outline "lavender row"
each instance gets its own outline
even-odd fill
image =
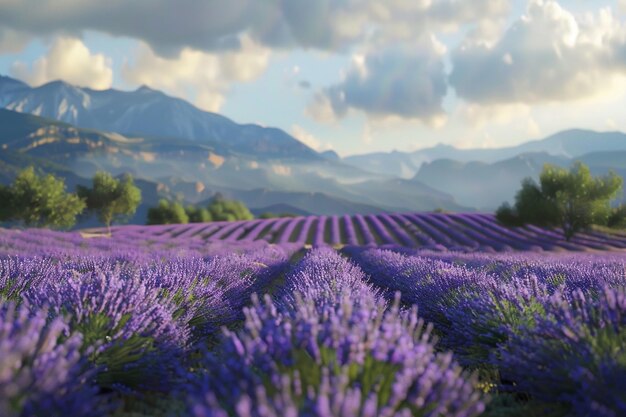
[[[529,251],[556,251],[619,250],[626,249],[626,239],[618,235],[605,235],[595,232],[577,234],[571,241],[566,241],[560,231],[529,226],[518,228],[506,228],[498,224],[494,216],[482,214],[456,214],[424,213],[420,214],[391,214],[343,216],[315,216],[191,225],[141,226],[114,227],[112,239],[97,237],[102,231],[96,231],[92,236],[104,250],[109,250],[112,246],[123,247],[140,245],[152,249],[175,248],[202,253],[208,243],[225,242],[236,244],[243,242],[265,241],[271,243],[321,246],[330,245],[396,246],[421,248],[427,250],[473,252],[509,252],[514,250]],[[0,231],[0,251],[9,252],[18,243],[35,242],[43,238],[56,247],[70,247],[79,241],[79,233],[64,234],[45,231],[37,232]]]
[[[236,333],[227,331],[222,346],[205,357],[206,374],[191,377],[190,411],[196,416],[232,415],[241,417],[254,416],[406,416],[471,416],[479,414],[485,409],[474,378],[462,372],[450,354],[437,353],[430,335],[430,327],[417,317],[415,309],[401,310],[397,302],[389,306],[371,286],[364,282],[365,276],[360,269],[328,249],[320,249],[309,253],[285,278],[285,283],[273,300],[268,296],[261,301],[256,297],[253,307],[245,309],[246,320],[242,331]]]
[[[403,301],[410,304],[416,303],[422,316],[433,323],[445,347],[454,351],[464,365],[474,368],[495,370],[501,377],[495,383],[500,392],[523,394],[545,413],[558,411],[565,415],[586,416],[591,415],[614,416],[622,415],[626,409],[622,397],[626,368],[620,348],[626,328],[626,259],[620,255],[553,256],[547,258],[543,255],[503,255],[497,256],[462,254],[416,256],[386,250],[351,247],[345,250],[370,275],[370,279],[390,297],[394,290],[401,290]]]
[[[179,383],[181,374],[197,350],[217,340],[221,327],[232,325],[243,319],[243,309],[253,293],[264,291],[287,265],[292,251],[273,246],[222,256],[198,257],[194,256],[180,257],[163,253],[101,253],[97,247],[69,250],[40,246],[33,255],[0,256],[0,414],[10,416],[50,415],[94,416],[107,415],[122,407],[129,398],[149,395],[171,395]]]

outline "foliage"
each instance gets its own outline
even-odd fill
[[[0,219],[4,221],[16,221],[28,226],[59,228],[71,228],[76,222],[76,218],[85,208],[85,202],[75,194],[66,193],[64,180],[49,174],[45,176],[38,176],[33,167],[29,167],[20,172],[11,187],[0,187],[0,197],[4,203],[0,212]]]
[[[593,224],[607,225],[611,214],[610,201],[615,198],[622,185],[622,179],[613,172],[601,177],[593,177],[588,167],[578,161],[570,170],[546,164],[540,176],[540,185],[530,178],[523,179],[522,187],[516,195],[514,208],[504,203],[495,213],[500,222],[512,226],[517,226],[529,223],[546,227],[562,227],[565,237],[568,241],[577,233]]]
[[[261,213],[258,217],[260,219],[283,218],[291,218],[296,217],[298,216],[292,213],[279,213],[279,214],[271,212],[263,212],[265,213]]]
[[[0,185],[0,200],[2,203],[0,206],[0,221],[6,221],[10,220],[13,214],[12,204],[11,199],[11,190],[8,186]]]
[[[188,206],[184,208],[190,223],[204,223],[212,221],[211,214],[207,208],[198,208],[194,206]]]
[[[78,194],[86,200],[88,210],[96,213],[98,219],[102,222],[109,228],[111,224],[114,220],[119,220],[125,216],[130,216],[134,214],[141,201],[141,190],[135,186],[132,178],[129,174],[124,175],[122,179],[115,179],[110,173],[104,172],[97,172],[93,177],[91,189],[81,186],[77,187]]]
[[[611,228],[619,228],[621,229],[626,228],[626,204],[622,204],[617,207],[613,208],[612,209],[607,222],[607,226]]]
[[[211,216],[212,221],[229,221],[248,220],[252,220],[254,217],[247,207],[242,202],[235,200],[230,200],[224,199],[218,194],[212,200],[207,208]]]
[[[161,199],[157,207],[153,207],[148,210],[147,219],[147,225],[164,224],[184,224],[189,222],[189,217],[182,205],[177,202],[170,202],[164,199]]]

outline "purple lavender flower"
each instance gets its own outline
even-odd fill
[[[624,348],[626,340],[626,290],[605,287],[597,296],[577,290],[571,298],[557,292],[548,304],[546,317],[538,320],[534,326],[526,326],[511,334],[498,359],[497,363],[504,378],[515,383],[509,389],[527,394],[540,401],[560,405],[565,408],[568,415],[614,417],[626,415],[626,352]]]
[[[107,409],[96,397],[97,391],[92,383],[93,375],[81,354],[82,336],[76,333],[66,337],[68,327],[59,317],[48,322],[46,310],[36,310],[32,315],[26,307],[17,308],[13,303],[0,304],[0,415],[8,417],[19,416],[95,416],[104,415]]]

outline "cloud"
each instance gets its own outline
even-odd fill
[[[307,90],[311,88],[312,87],[311,82],[310,82],[306,80],[301,80],[300,82],[299,80],[298,86],[303,89]]]
[[[330,143],[323,143],[315,136],[306,130],[300,125],[294,124],[292,127],[291,132],[292,136],[311,148],[319,152],[321,152],[334,149]]]
[[[11,69],[12,75],[32,85],[40,85],[47,82],[60,79],[79,86],[97,89],[106,89],[111,87],[113,76],[110,60],[102,54],[92,54],[88,48],[79,39],[62,37],[56,39],[51,45],[45,56],[40,57],[30,65],[21,61],[14,63]]]
[[[125,36],[142,40],[161,56],[172,57],[186,47],[203,51],[211,51],[240,48],[240,35],[245,35],[263,45],[274,48],[311,48],[327,50],[347,49],[368,39],[377,38],[387,41],[391,39],[413,39],[434,30],[446,30],[467,23],[500,17],[508,13],[510,0],[389,0],[382,2],[378,0],[293,0],[271,1],[249,0],[152,0],[5,0],[0,2],[0,25],[18,31],[39,35],[78,33],[88,30],[100,31],[116,36]]]
[[[610,90],[615,80],[624,75],[626,60],[626,29],[618,19],[614,18],[610,9],[603,9],[595,14],[588,14],[577,18],[553,0],[531,0],[525,15],[518,20],[492,45],[468,40],[452,53],[453,70],[448,80],[460,97],[470,102],[486,105],[498,105],[510,103],[521,103],[532,104],[546,102],[561,102],[587,98]]]
[[[16,53],[21,51],[27,44],[30,39],[30,36],[20,32],[13,30],[0,27],[0,54],[9,53]]]
[[[514,103],[495,106],[482,105],[473,103],[462,103],[457,107],[455,116],[461,120],[467,125],[475,129],[481,129],[489,125],[506,125],[510,124],[515,120],[521,117],[530,117],[531,107],[524,104]]]
[[[313,149],[318,150],[321,148],[321,142],[313,135],[307,131],[302,127],[296,124],[292,125],[291,134],[301,142]]]
[[[247,82],[253,80],[265,71],[269,61],[270,53],[268,49],[260,47],[244,37],[241,50],[218,53],[208,53],[188,48],[183,49],[177,58],[164,58],[155,54],[148,45],[144,44],[140,46],[134,61],[124,63],[121,74],[124,81],[129,84],[136,85],[147,85],[156,89],[160,89],[177,96],[186,97],[195,96],[194,102],[198,106],[209,111],[218,111],[222,106],[225,94],[233,82]]]
[[[442,57],[445,49],[433,39],[428,42],[410,46],[397,46],[373,51],[363,55],[355,55],[351,66],[341,82],[319,92],[309,107],[309,114],[322,121],[342,118],[351,110],[361,111],[374,118],[398,117],[404,119],[416,119],[427,122],[440,118],[443,113],[442,102],[447,90],[446,79]]]

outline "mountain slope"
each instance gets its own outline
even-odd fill
[[[163,138],[126,137],[119,134],[75,127],[66,123],[12,111],[0,109],[0,153],[5,160],[21,160],[19,164],[0,167],[0,177],[7,183],[21,167],[33,165],[65,177],[74,176],[86,181],[98,170],[105,170],[117,175],[130,171],[136,179],[145,181],[153,198],[144,202],[155,205],[159,197],[176,197],[192,204],[208,199],[216,192],[242,199],[253,208],[287,203],[307,212],[319,214],[364,213],[400,210],[430,210],[441,207],[451,210],[462,209],[451,197],[417,182],[399,182],[364,172],[340,162],[323,158],[318,161],[284,158],[264,161],[234,153],[219,153],[213,145],[195,141]],[[46,165],[64,168],[59,171]]]
[[[499,206],[503,201],[512,200],[523,178],[528,177],[537,178],[545,162],[560,165],[568,165],[569,159],[550,156],[545,153],[536,153],[534,154],[523,154],[510,159],[491,164],[480,162],[463,162],[446,159],[440,159],[423,165],[414,178],[434,188],[453,195],[460,204],[467,205],[485,210],[492,210]]]
[[[483,210],[492,211],[505,201],[512,202],[522,180],[529,176],[537,181],[545,163],[569,168],[575,160],[579,160],[588,165],[594,175],[606,175],[609,170],[613,170],[619,175],[626,179],[626,152],[599,152],[582,155],[574,158],[550,155],[546,153],[526,153],[501,161],[493,163],[475,162],[463,162],[446,159],[439,159],[423,165],[413,179],[451,195],[459,204],[474,207]]]
[[[0,77],[0,107],[66,122],[80,127],[118,133],[129,136],[172,138],[209,143],[223,151],[227,150],[260,157],[285,157],[316,160],[323,159],[316,152],[280,129],[263,127],[252,124],[238,124],[223,116],[213,113],[202,111],[185,101],[145,87],[129,92],[111,89],[102,91],[76,87],[61,81],[56,81],[34,88],[8,77]]]
[[[577,129],[572,129],[557,133],[540,140],[532,141],[511,147],[488,149],[460,149],[447,145],[441,145],[412,152],[398,152],[366,154],[344,158],[345,162],[357,167],[381,174],[409,178],[413,177],[424,163],[428,163],[440,159],[447,159],[462,162],[474,162],[493,163],[513,158],[522,154],[535,153],[545,153],[553,156],[567,158],[576,158],[592,152],[601,152],[626,151],[626,134],[619,132],[599,132]]]

